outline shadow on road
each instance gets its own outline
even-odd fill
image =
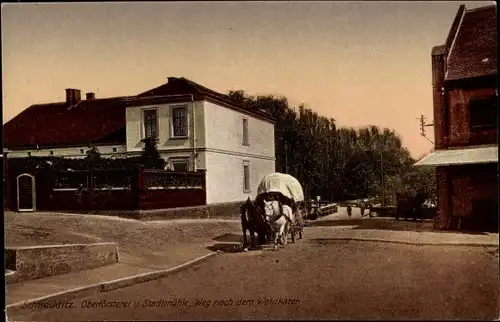
[[[228,233],[226,234],[220,235],[213,238],[212,239],[212,240],[222,242],[238,242],[238,243],[242,241],[242,234],[238,234]]]
[[[363,221],[363,219],[340,219],[338,220],[330,220],[312,221],[308,221],[307,226],[308,227],[316,227],[335,226],[339,226],[358,225],[362,225]]]
[[[310,239],[306,242],[310,243],[314,243],[319,245],[338,244],[343,244],[355,242],[357,241],[339,239],[329,238],[313,238],[315,239]]]
[[[208,246],[207,249],[216,252],[232,253],[236,253],[241,252],[241,243],[218,243],[211,246]]]
[[[461,230],[462,231],[448,230],[438,230],[433,227],[434,221],[432,220],[415,221],[411,220],[398,220],[391,218],[384,219],[386,218],[369,219],[371,218],[361,219],[348,219],[330,220],[312,221],[308,222],[308,227],[324,227],[331,226],[329,227],[340,226],[358,226],[352,229],[377,229],[382,230],[403,231],[426,232],[454,233],[458,233],[474,235],[487,235],[483,232],[476,232]]]

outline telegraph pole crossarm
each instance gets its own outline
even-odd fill
[[[422,113],[419,119],[420,121],[420,132],[421,136],[422,136],[430,142],[430,143],[435,144],[435,143],[426,136],[426,133],[425,128],[430,126],[434,126],[434,122],[426,124],[424,115]]]

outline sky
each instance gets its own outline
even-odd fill
[[[65,88],[81,89],[82,93],[95,92],[97,98],[134,95],[167,82],[167,77],[185,77],[219,92],[242,89],[250,95],[273,94],[287,97],[292,106],[302,104],[323,116],[336,118],[338,126],[360,127],[372,124],[393,129],[402,137],[403,143],[415,158],[428,153],[434,145],[420,135],[419,115],[423,114],[432,123],[431,48],[444,43],[460,3],[469,9],[493,4],[491,1],[457,2],[453,1],[336,2],[332,1],[252,2],[215,1],[209,2],[35,3],[31,4],[1,3],[3,124],[32,104],[65,101]],[[427,127],[428,137],[433,140],[432,127]]]

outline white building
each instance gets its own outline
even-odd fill
[[[36,105],[30,107],[4,125],[4,144],[9,150],[8,158],[36,156],[59,156],[77,158],[85,157],[89,144],[95,144],[103,157],[124,157],[141,154],[143,145],[142,138],[152,135],[158,137],[158,149],[170,169],[184,171],[206,170],[206,182],[207,204],[213,204],[244,201],[249,195],[254,199],[257,186],[262,178],[275,170],[274,121],[269,115],[237,104],[226,95],[218,93],[184,78],[169,78],[168,83],[136,96],[99,99],[89,92],[85,100],[80,99],[80,90],[66,89],[66,102]]]

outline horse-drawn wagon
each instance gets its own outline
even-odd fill
[[[256,203],[257,207],[262,207],[266,216],[266,220],[270,225],[274,227],[273,232],[275,236],[275,249],[277,246],[277,239],[281,237],[283,245],[286,245],[288,233],[290,231],[292,243],[295,242],[295,237],[298,232],[300,240],[303,236],[303,231],[306,208],[304,194],[301,184],[297,179],[290,175],[276,172],[269,174],[263,178],[257,190]]]

